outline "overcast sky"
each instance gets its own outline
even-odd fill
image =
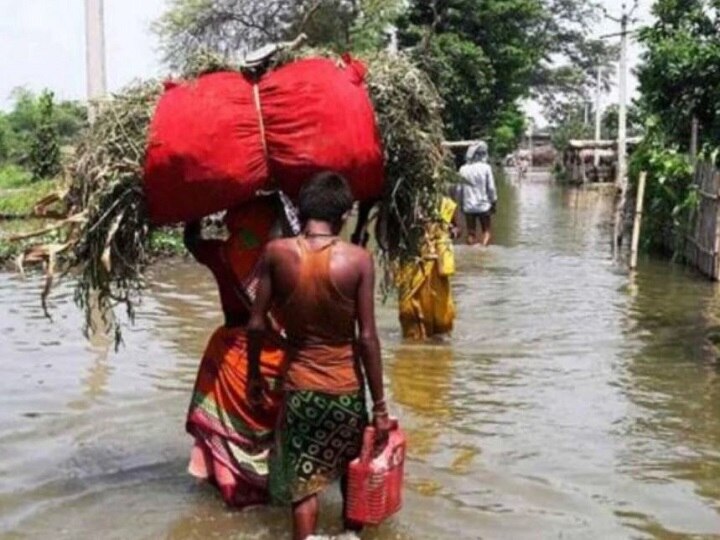
[[[19,86],[25,86],[33,90],[52,89],[61,99],[83,99],[86,93],[85,63],[84,0],[0,0],[0,102],[0,107],[8,108],[10,91]],[[150,30],[150,25],[164,10],[166,0],[105,0],[105,24],[108,84],[111,90],[116,90],[136,78],[146,78],[162,72],[156,39]]]
[[[9,96],[15,87],[24,86],[37,91],[49,87],[62,99],[82,99],[85,95],[85,57],[84,0],[0,0],[0,104],[0,108],[7,109],[10,105]],[[105,0],[105,16],[108,84],[111,90],[117,90],[135,78],[146,78],[163,73],[156,39],[150,30],[150,24],[164,11],[166,0]],[[618,31],[618,24],[605,20],[595,28],[596,35]],[[622,0],[601,0],[610,13],[619,14]],[[650,0],[641,0],[638,14],[642,22],[647,20]],[[637,47],[632,47],[630,57],[632,63],[637,62],[638,52]],[[614,94],[607,97],[607,102],[617,100]],[[635,85],[634,78],[631,82],[631,92]]]

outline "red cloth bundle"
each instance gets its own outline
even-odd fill
[[[233,207],[254,197],[258,190],[279,187],[294,198],[303,184],[315,173],[325,170],[337,171],[348,179],[356,199],[367,200],[381,197],[384,180],[382,147],[371,103],[363,82],[366,71],[364,64],[347,57],[343,66],[327,59],[312,59],[297,61],[267,73],[255,84],[251,77],[235,72],[222,72],[205,75],[193,81],[169,86],[159,102],[150,127],[145,166],[144,186],[152,221],[157,225],[194,220],[214,212]]]

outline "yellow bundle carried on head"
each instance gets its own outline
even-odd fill
[[[418,340],[446,334],[452,331],[455,315],[455,307],[449,277],[455,273],[455,264],[453,247],[450,231],[450,226],[457,204],[449,198],[442,198],[440,210],[440,221],[428,224],[425,244],[422,250],[422,258],[418,261],[404,263],[397,275],[397,284],[399,292],[399,317],[404,338]]]

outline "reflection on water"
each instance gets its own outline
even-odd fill
[[[715,287],[682,268],[646,258],[634,277],[617,270],[608,257],[612,199],[598,192],[557,188],[540,182],[501,182],[499,210],[494,222],[496,244],[487,249],[458,247],[458,272],[454,284],[459,313],[454,339],[441,345],[401,343],[394,305],[379,307],[389,400],[410,438],[406,506],[399,516],[364,536],[371,539],[557,538],[661,538],[712,537],[720,534],[720,390],[716,343],[720,343],[720,298]],[[156,266],[137,324],[125,332],[126,347],[115,354],[111,341],[100,335],[84,340],[69,286],[62,286],[53,294],[54,322],[45,319],[38,301],[39,281],[0,274],[0,536],[11,538],[284,538],[289,524],[286,510],[227,511],[213,490],[193,482],[185,472],[189,441],[182,428],[189,395],[203,346],[220,319],[213,282],[208,272],[188,261],[175,261]],[[338,533],[339,495],[335,490],[325,497],[321,527],[324,533]]]
[[[389,368],[390,387],[394,402],[400,407],[406,408],[417,417],[417,423],[407,433],[414,457],[423,457],[431,452],[443,430],[444,424],[452,414],[450,396],[453,374],[452,349],[446,346],[411,346],[399,347],[394,354],[394,361]],[[419,372],[423,373],[423,377],[414,376]]]

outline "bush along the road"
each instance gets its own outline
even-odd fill
[[[642,245],[646,250],[668,252],[673,255],[678,254],[690,226],[691,218],[698,205],[698,194],[693,182],[693,167],[690,157],[676,146],[669,143],[655,131],[651,130],[632,155],[629,169],[631,181],[636,184],[641,171],[647,172],[645,207],[643,215]]]
[[[32,138],[29,157],[29,164],[34,180],[54,177],[61,172],[60,149],[60,140],[59,131],[54,121],[54,94],[46,90],[40,97],[38,103],[38,119]]]
[[[640,111],[649,120],[645,140],[634,153],[630,170],[632,179],[636,180],[641,170],[647,171],[648,178],[643,230],[643,244],[649,248],[663,248],[679,255],[699,200],[697,189],[693,184],[693,165],[689,155],[692,125],[696,121],[699,144],[706,149],[700,153],[699,159],[716,163],[717,149],[720,145],[720,39],[718,28],[720,13],[720,3],[691,0],[680,2],[672,0],[654,0],[652,7],[653,23],[640,30],[639,39],[645,49],[638,71],[641,97],[639,101]]]

